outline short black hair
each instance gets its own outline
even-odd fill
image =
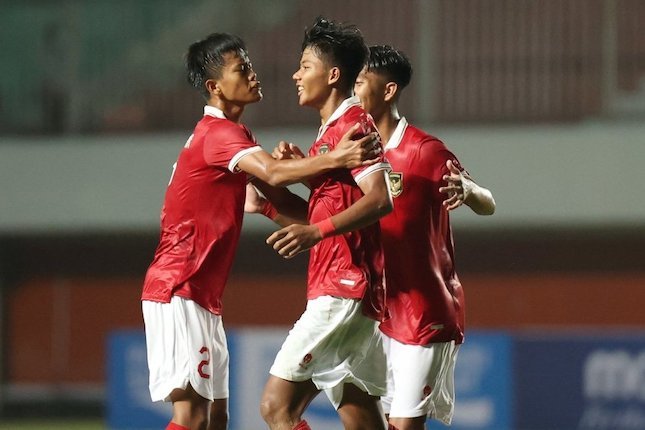
[[[369,51],[362,35],[358,27],[352,24],[338,23],[321,17],[317,17],[312,27],[306,29],[302,46],[302,51],[310,47],[327,65],[339,67],[341,71],[340,82],[341,90],[350,92],[358,75],[366,63]]]
[[[243,40],[237,36],[225,33],[212,33],[204,39],[191,44],[185,56],[185,62],[188,82],[202,94],[208,100],[209,94],[204,84],[209,79],[217,79],[221,77],[221,72],[224,65],[224,54],[231,52],[246,53],[246,46]]]
[[[412,76],[412,67],[410,62],[406,55],[401,51],[394,48],[388,45],[375,45],[369,47],[369,57],[367,67],[368,71],[383,75],[390,81],[395,82],[401,90],[409,84]]]

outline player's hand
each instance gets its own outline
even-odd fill
[[[265,242],[270,245],[282,256],[287,259],[291,258],[298,254],[311,248],[322,239],[320,231],[316,225],[292,224],[273,233]]]
[[[274,149],[272,153],[272,157],[277,160],[292,159],[299,159],[305,157],[304,153],[300,149],[300,148],[292,143],[284,141],[280,141],[278,145]]]
[[[359,122],[353,126],[345,133],[336,147],[330,154],[336,159],[339,167],[351,169],[361,166],[370,165],[378,162],[382,151],[379,134],[374,132],[360,138],[353,140],[354,135],[362,128]]]
[[[263,198],[253,184],[249,183],[246,186],[246,195],[244,207],[244,212],[249,213],[261,213],[267,200]]]
[[[471,182],[469,177],[461,172],[452,162],[451,160],[447,160],[446,165],[450,175],[444,175],[443,178],[447,183],[447,185],[439,188],[439,192],[447,194],[448,198],[443,201],[443,206],[448,210],[453,210],[463,205],[466,200],[469,196],[472,190]]]

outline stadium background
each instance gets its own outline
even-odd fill
[[[0,420],[14,427],[25,418],[39,417],[51,424],[56,418],[104,420],[106,408],[107,338],[116,330],[142,330],[139,299],[141,279],[156,247],[159,208],[173,161],[202,111],[202,101],[183,79],[182,57],[187,45],[213,31],[229,31],[243,36],[263,86],[264,102],[246,109],[245,120],[267,150],[282,138],[307,147],[315,136],[316,114],[297,106],[291,75],[296,68],[303,29],[319,14],[358,24],[370,44],[388,43],[403,49],[412,60],[416,73],[401,106],[407,118],[445,141],[479,182],[493,190],[499,210],[492,218],[480,218],[461,210],[453,215],[458,271],[466,289],[468,329],[516,334],[537,333],[545,339],[586,336],[642,338],[645,328],[645,175],[642,165],[645,160],[645,3],[637,0],[444,0],[212,1],[64,1],[52,2],[5,0],[0,5],[0,376]],[[233,273],[225,297],[225,322],[229,328],[289,327],[304,306],[305,255],[285,263],[263,244],[273,226],[259,217],[247,217]],[[626,346],[637,365],[633,376],[645,383],[645,346]],[[645,417],[645,394],[625,399],[631,411]]]

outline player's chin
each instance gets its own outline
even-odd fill
[[[298,98],[298,104],[301,106],[309,106],[310,104],[310,100],[305,97],[304,95],[300,95]]]

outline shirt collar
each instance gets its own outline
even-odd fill
[[[204,108],[204,115],[208,115],[214,117],[222,119],[227,119],[223,112],[223,111],[216,107],[208,105],[207,104]]]
[[[330,124],[335,121],[339,118],[350,108],[357,105],[360,105],[360,100],[358,96],[353,96],[344,100],[333,113],[326,122],[325,124],[320,127],[318,135],[317,140],[322,136]]]
[[[398,147],[406,130],[408,125],[407,121],[405,117],[401,117],[398,124],[386,145],[384,149],[386,151],[390,149],[394,149]]]

